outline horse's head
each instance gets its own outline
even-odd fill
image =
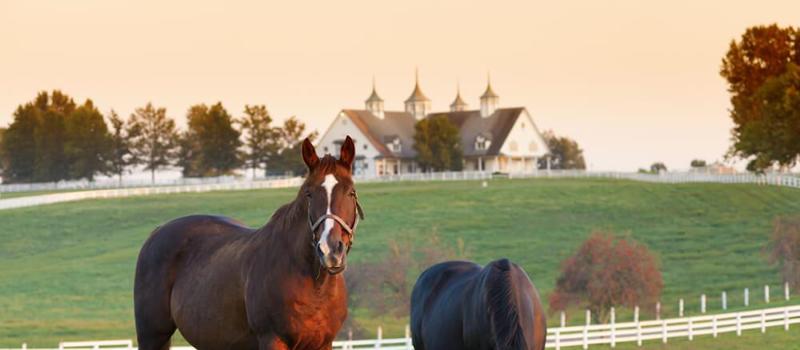
[[[352,166],[355,156],[355,148],[352,139],[348,136],[342,146],[338,160],[330,155],[325,155],[322,159],[318,158],[314,147],[308,139],[303,142],[302,151],[303,160],[308,167],[309,173],[300,191],[308,203],[308,220],[312,239],[311,243],[322,267],[331,274],[341,273],[346,267],[346,256],[353,242],[356,227],[359,219],[363,219],[363,213],[359,205],[352,177]]]

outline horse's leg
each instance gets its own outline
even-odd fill
[[[268,334],[266,335],[262,335],[258,336],[258,350],[289,350],[289,348],[280,338],[273,334]]]
[[[135,291],[134,292],[134,309],[136,324],[136,329],[139,349],[144,350],[169,350],[171,337],[176,330],[176,326],[171,314],[169,301],[171,291],[167,284],[161,280],[147,281],[143,281],[137,270]]]
[[[169,308],[164,309],[155,305],[147,305],[145,313],[144,305],[136,304],[136,325],[138,344],[140,350],[170,350],[171,337],[176,329],[176,326],[169,313]]]

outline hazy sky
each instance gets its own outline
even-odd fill
[[[480,1],[323,1],[240,2],[236,1],[0,1],[0,126],[9,123],[16,105],[31,100],[39,90],[61,89],[79,100],[91,97],[104,113],[113,108],[125,116],[148,101],[164,107],[183,125],[189,104],[222,102],[232,114],[239,116],[245,104],[266,104],[276,120],[295,114],[321,133],[341,108],[362,108],[374,74],[387,109],[400,109],[413,88],[414,67],[419,67],[422,90],[432,99],[434,110],[445,110],[455,95],[456,81],[460,81],[463,98],[476,108],[489,70],[502,106],[526,106],[540,128],[573,137],[582,145],[591,169],[635,170],[660,159],[671,168],[687,168],[691,158],[720,159],[729,145],[728,93],[718,70],[728,44],[749,26],[776,22],[782,25],[800,25],[800,1]]]

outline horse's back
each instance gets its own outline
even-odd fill
[[[475,263],[464,261],[448,261],[431,266],[420,275],[412,291],[410,320],[413,337],[414,349],[425,350],[446,349],[448,345],[454,345],[454,340],[461,337],[460,306],[464,301],[465,286],[480,272],[481,267]]]
[[[137,331],[141,343],[143,334],[146,338],[155,334],[171,334],[175,328],[175,318],[171,311],[173,300],[172,290],[177,280],[200,261],[211,256],[222,247],[247,236],[253,230],[236,221],[226,217],[206,215],[193,215],[175,219],[155,229],[141,248],[137,261],[134,285],[134,302]]]

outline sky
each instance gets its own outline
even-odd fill
[[[436,110],[446,110],[454,98],[457,83],[465,100],[476,109],[490,72],[494,91],[499,94],[501,107],[526,106],[539,128],[575,139],[583,147],[589,169],[631,171],[661,160],[671,169],[686,169],[692,159],[721,160],[730,144],[729,96],[718,69],[729,44],[749,26],[774,23],[786,26],[800,24],[800,1],[497,1],[274,1],[73,1],[0,0],[0,127],[8,124],[17,105],[32,100],[38,91],[60,89],[80,101],[90,97],[104,113],[113,109],[124,116],[150,101],[165,108],[183,126],[186,112],[191,104],[221,102],[235,116],[241,116],[244,104],[265,104],[277,121],[294,115],[322,133],[341,108],[362,108],[374,78],[388,110],[401,110],[414,85],[414,70],[419,69],[420,84]]]

